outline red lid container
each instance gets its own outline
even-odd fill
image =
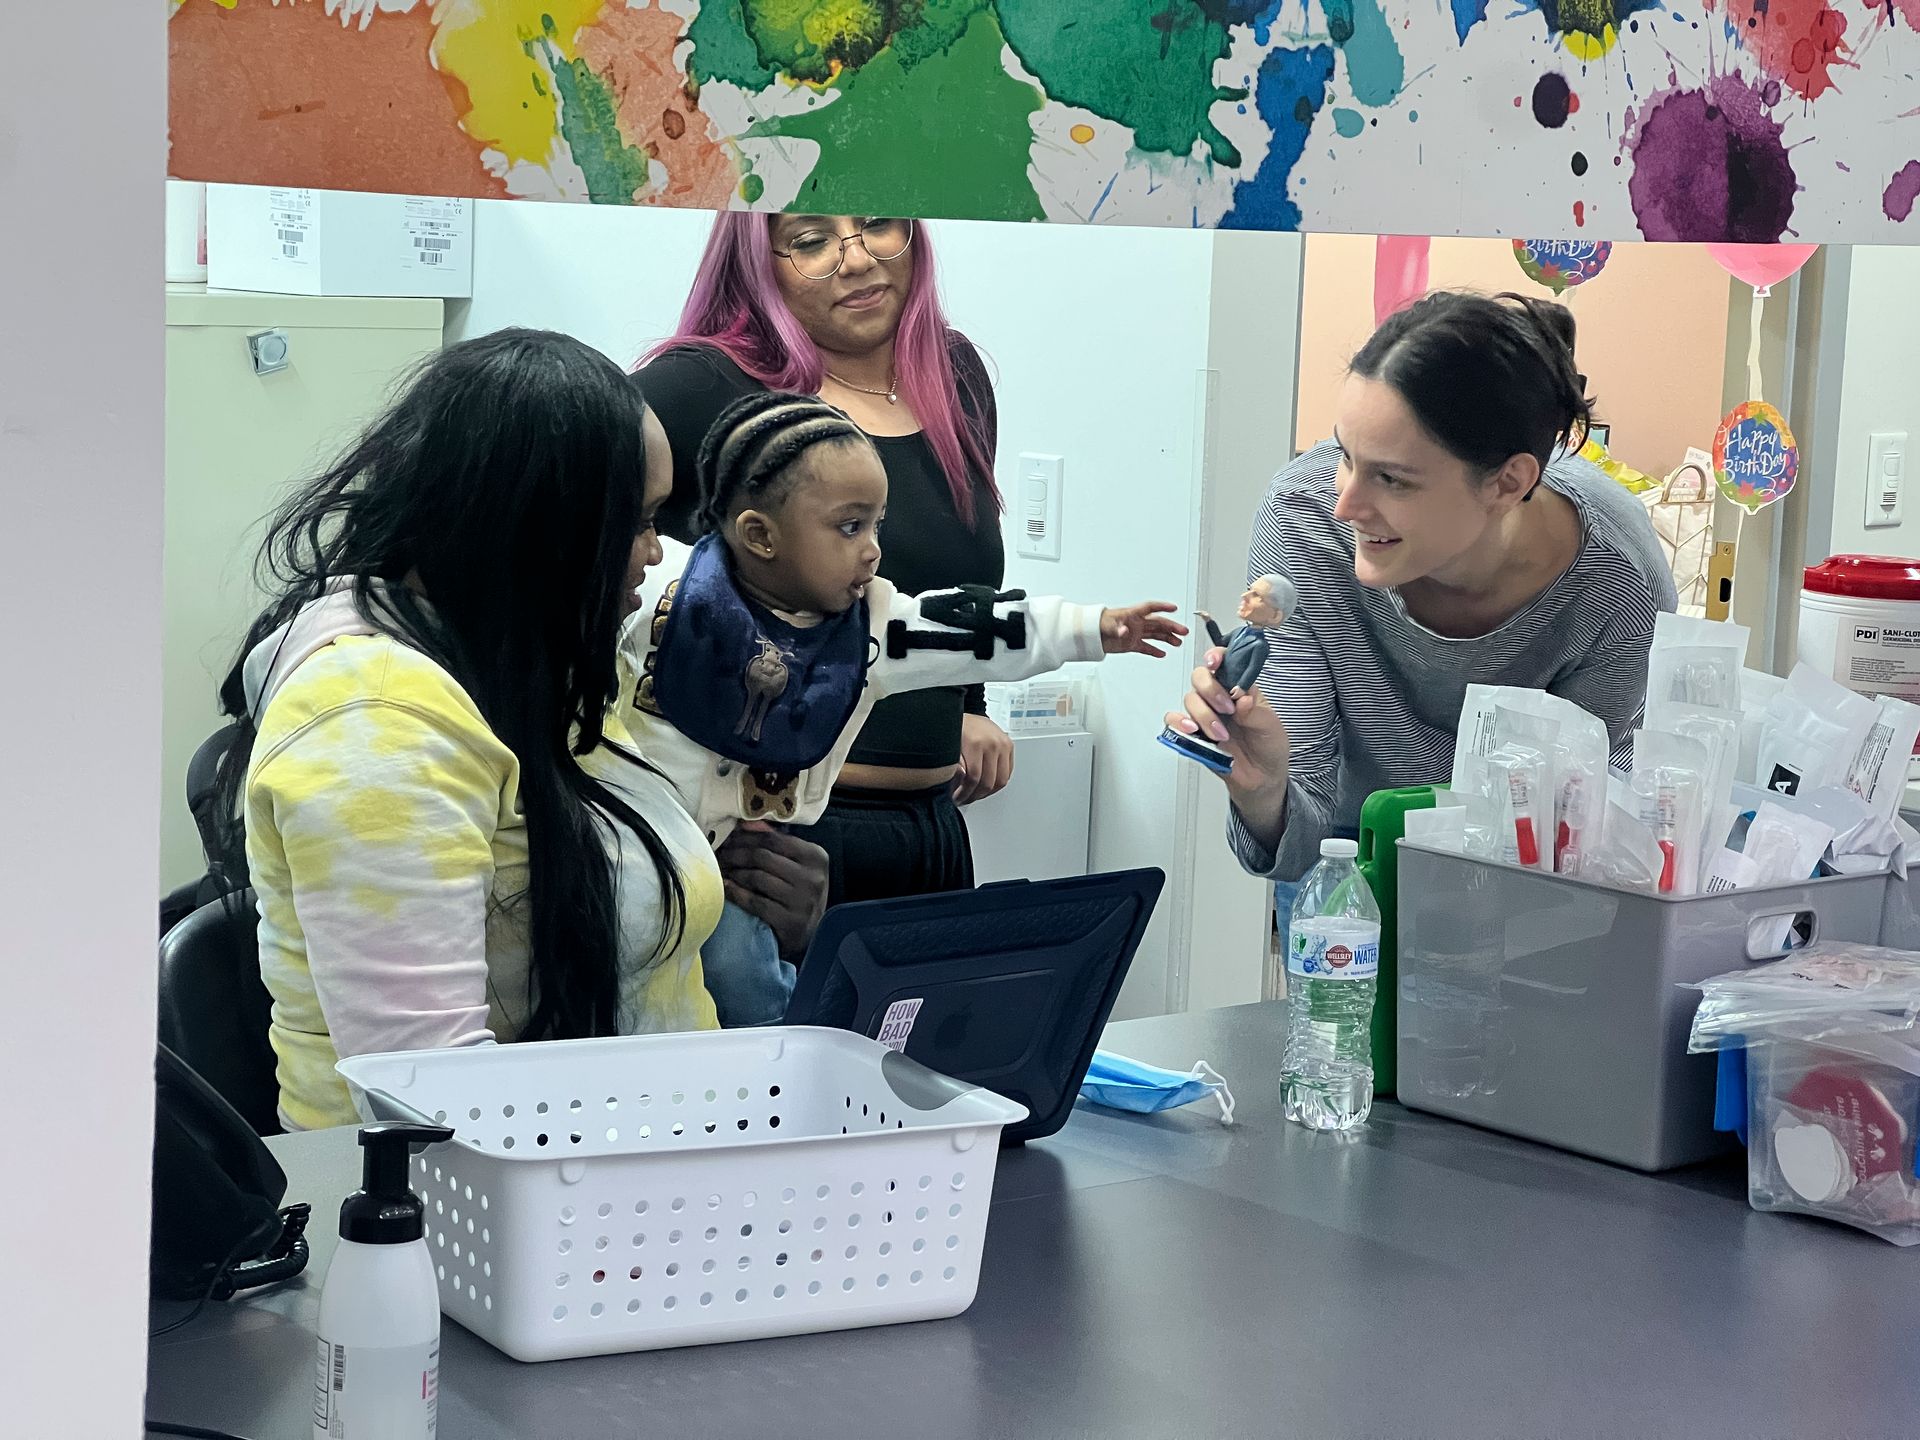
[[[1859,555],[1838,555],[1805,570],[1803,583],[1806,590],[1825,594],[1865,599],[1920,602],[1920,559]]]

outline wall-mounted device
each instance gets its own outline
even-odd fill
[[[250,334],[246,337],[254,370],[257,375],[265,375],[286,369],[290,364],[290,343],[285,329],[275,328]]]
[[[1021,556],[1058,561],[1061,555],[1060,536],[1062,510],[1063,460],[1061,456],[1026,453],[1019,456],[1014,503],[1019,529],[1017,548]]]

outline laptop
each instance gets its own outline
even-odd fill
[[[800,969],[784,1023],[846,1029],[875,1038],[934,1070],[993,1091],[1028,1107],[1031,1118],[1002,1132],[1005,1145],[1054,1134],[1065,1122],[1165,881],[1162,870],[1146,868],[1065,879],[997,883],[972,890],[835,906],[823,918]]]

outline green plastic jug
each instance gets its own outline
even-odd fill
[[[1395,1094],[1397,1059],[1397,841],[1404,837],[1407,812],[1435,808],[1435,787],[1425,786],[1375,792],[1362,806],[1358,839],[1358,868],[1372,891],[1382,917],[1378,975],[1371,1026],[1372,1064],[1376,1097]]]

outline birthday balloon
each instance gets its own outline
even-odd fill
[[[1427,292],[1429,284],[1431,240],[1425,237],[1380,236],[1376,240],[1374,280],[1374,310],[1376,326],[1383,325],[1388,318],[1411,305]]]
[[[1723,496],[1752,513],[1785,497],[1793,488],[1798,476],[1798,445],[1783,415],[1771,403],[1752,399],[1736,407],[1721,422],[1711,448],[1716,483]]]
[[[1515,256],[1523,272],[1531,279],[1560,295],[1570,288],[1586,283],[1601,273],[1611,254],[1612,244],[1605,241],[1517,240],[1513,242]]]
[[[1766,291],[1790,277],[1809,261],[1819,247],[1814,244],[1754,244],[1708,243],[1705,248],[1712,259],[1730,274],[1761,291]]]

